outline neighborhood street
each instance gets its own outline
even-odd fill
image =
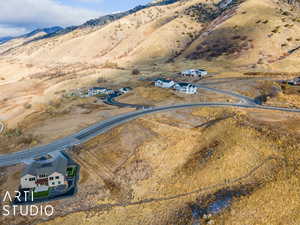
[[[33,159],[41,156],[59,151],[62,151],[72,149],[73,146],[84,143],[99,135],[104,133],[111,129],[127,122],[146,115],[161,112],[173,110],[197,107],[234,107],[269,110],[300,113],[300,109],[281,108],[277,107],[266,106],[255,104],[254,100],[236,93],[205,87],[199,85],[199,88],[201,88],[216,92],[221,93],[228,95],[233,96],[239,99],[243,103],[208,102],[189,104],[173,105],[169,106],[157,107],[152,107],[128,113],[121,115],[102,121],[91,126],[79,132],[72,135],[45,145],[23,150],[18,152],[4,155],[0,155],[0,167],[13,165],[21,163],[25,163]]]

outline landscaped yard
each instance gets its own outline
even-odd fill
[[[49,188],[47,191],[39,192],[34,192],[33,194],[34,198],[44,198],[49,196]]]
[[[68,167],[67,170],[67,176],[70,177],[74,177],[76,174],[77,168],[75,167]]]

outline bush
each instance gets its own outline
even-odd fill
[[[139,75],[140,74],[140,70],[138,69],[133,69],[132,71],[132,75]]]
[[[101,77],[100,76],[97,80],[97,83],[106,83],[107,81],[105,78]]]
[[[13,129],[9,129],[6,131],[5,131],[4,135],[8,137],[18,137],[22,135],[22,130],[19,128],[15,128]]]
[[[26,103],[22,106],[26,109],[29,109],[33,106],[31,104],[27,103]]]
[[[118,64],[113,62],[107,61],[106,61],[103,66],[103,68],[118,69],[119,68]]]

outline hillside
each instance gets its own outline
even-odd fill
[[[114,129],[96,138],[74,152],[73,157],[81,166],[81,177],[79,185],[79,192],[74,198],[51,202],[56,210],[54,218],[26,217],[1,217],[0,222],[12,225],[31,224],[56,225],[60,224],[111,225],[147,225],[158,224],[191,225],[201,221],[201,224],[245,224],[294,225],[300,223],[299,210],[299,159],[300,117],[287,113],[284,117],[280,113],[255,110],[220,109],[178,110],[144,117]],[[2,169],[0,190],[12,189],[18,182],[18,166]],[[222,213],[218,213],[207,219],[203,218],[203,209],[216,200],[226,198],[231,197],[229,202]],[[35,120],[34,124],[28,124],[30,131],[47,137],[61,127],[50,128],[42,121]],[[93,110],[92,116],[103,115],[99,108]],[[63,124],[64,119],[57,117]]]
[[[259,105],[285,107],[291,110],[300,107],[300,87],[279,81],[300,76],[300,2],[295,0],[156,0],[146,5],[136,7],[130,10],[93,19],[79,26],[73,26],[51,32],[41,29],[0,44],[0,124],[3,131],[0,135],[0,154],[6,154],[48,143],[71,135],[92,125],[118,115],[136,111],[135,107],[130,108],[107,104],[103,99],[78,95],[79,90],[97,86],[116,90],[130,86],[131,91],[114,99],[123,103],[145,105],[156,111],[155,106],[172,106],[180,104],[208,103],[213,105],[197,108],[179,109],[150,114],[129,121],[74,147],[69,155],[81,166],[78,192],[74,197],[51,202],[56,211],[54,217],[0,217],[0,224],[19,225],[30,224],[53,225],[191,225],[300,225],[300,178],[300,115],[296,113],[261,109]],[[0,196],[7,190],[18,188],[23,165],[0,168]],[[154,86],[155,78],[170,78],[178,83],[189,82],[198,85],[198,92],[192,95]],[[180,72],[191,68],[204,68],[210,73],[203,78],[182,76]],[[105,121],[106,126],[111,126],[111,121]]]
[[[133,64],[151,61],[158,62],[176,58],[180,60],[186,59],[210,61],[233,61],[232,66],[252,68],[256,65],[260,68],[271,68],[280,69],[279,64],[283,61],[292,60],[298,56],[298,51],[293,52],[300,44],[299,30],[300,28],[299,9],[282,1],[277,2],[270,0],[225,1],[222,5],[212,1],[190,0],[188,1],[180,1],[166,5],[154,3],[152,7],[139,7],[124,14],[113,17],[102,18],[90,21],[71,32],[61,35],[35,41],[16,48],[3,55],[8,58],[12,57],[23,62],[44,64],[89,62],[88,63],[102,64],[108,60]],[[298,68],[288,68],[294,70]]]
[[[37,39],[40,38],[47,36],[45,35],[50,35],[57,32],[61,31],[64,28],[57,26],[53,27],[39,29],[36,29],[31,32],[27,33],[26,34],[14,37],[8,37],[0,38],[0,52],[4,52],[10,49],[16,48],[17,47],[22,46],[22,45]]]
[[[151,3],[145,6],[140,6],[112,19],[108,16],[89,21],[83,25],[73,29],[69,28],[49,37],[40,32],[31,37],[25,37],[10,41],[0,46],[0,84],[3,91],[0,100],[1,110],[0,119],[16,124],[20,120],[29,114],[40,110],[41,105],[56,97],[59,92],[94,84],[100,76],[114,85],[119,85],[128,81],[136,82],[138,78],[132,79],[131,72],[133,68],[140,68],[145,75],[163,74],[167,75],[187,68],[198,67],[203,67],[210,71],[224,73],[257,71],[266,72],[299,72],[298,60],[300,52],[300,28],[299,7],[292,2],[284,1],[263,0],[227,1],[181,0],[183,1],[160,1]],[[33,105],[30,110],[23,109],[25,104]],[[4,101],[12,98],[16,101]]]

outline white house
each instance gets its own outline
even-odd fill
[[[23,175],[21,179],[21,187],[25,189],[28,189],[26,188],[30,189],[35,188],[37,186],[36,183],[36,176],[29,174],[25,174],[27,175]]]
[[[50,176],[49,174],[48,181],[49,187],[53,187],[58,186],[64,184],[65,180],[65,176],[62,174],[58,172],[56,172],[52,173]]]
[[[157,79],[155,82],[155,86],[157,87],[166,88],[170,88],[174,86],[175,84],[175,82],[171,80],[161,79]]]
[[[288,84],[295,85],[300,85],[300,77],[296,77],[298,78],[295,78],[287,83],[290,83]]]
[[[114,92],[114,90],[101,87],[93,87],[89,89],[88,92],[88,96],[92,97],[93,96],[103,94],[113,94]]]
[[[177,83],[174,87],[174,89],[182,93],[191,94],[196,94],[197,92],[197,88],[196,86],[189,83]]]
[[[119,91],[120,92],[123,94],[124,94],[129,92],[133,89],[129,87],[123,87],[125,88],[120,88]]]
[[[226,8],[227,6],[233,2],[233,0],[224,0],[219,3],[219,7],[222,9]]]
[[[207,71],[200,69],[189,69],[191,70],[186,70],[180,73],[184,76],[187,76],[200,77],[206,76],[208,73]]]
[[[62,154],[60,154],[54,158],[48,159],[44,159],[36,160],[25,169],[21,177],[21,189],[32,189],[36,192],[44,191],[49,189],[51,187],[55,187],[66,184],[66,173],[68,161]]]

